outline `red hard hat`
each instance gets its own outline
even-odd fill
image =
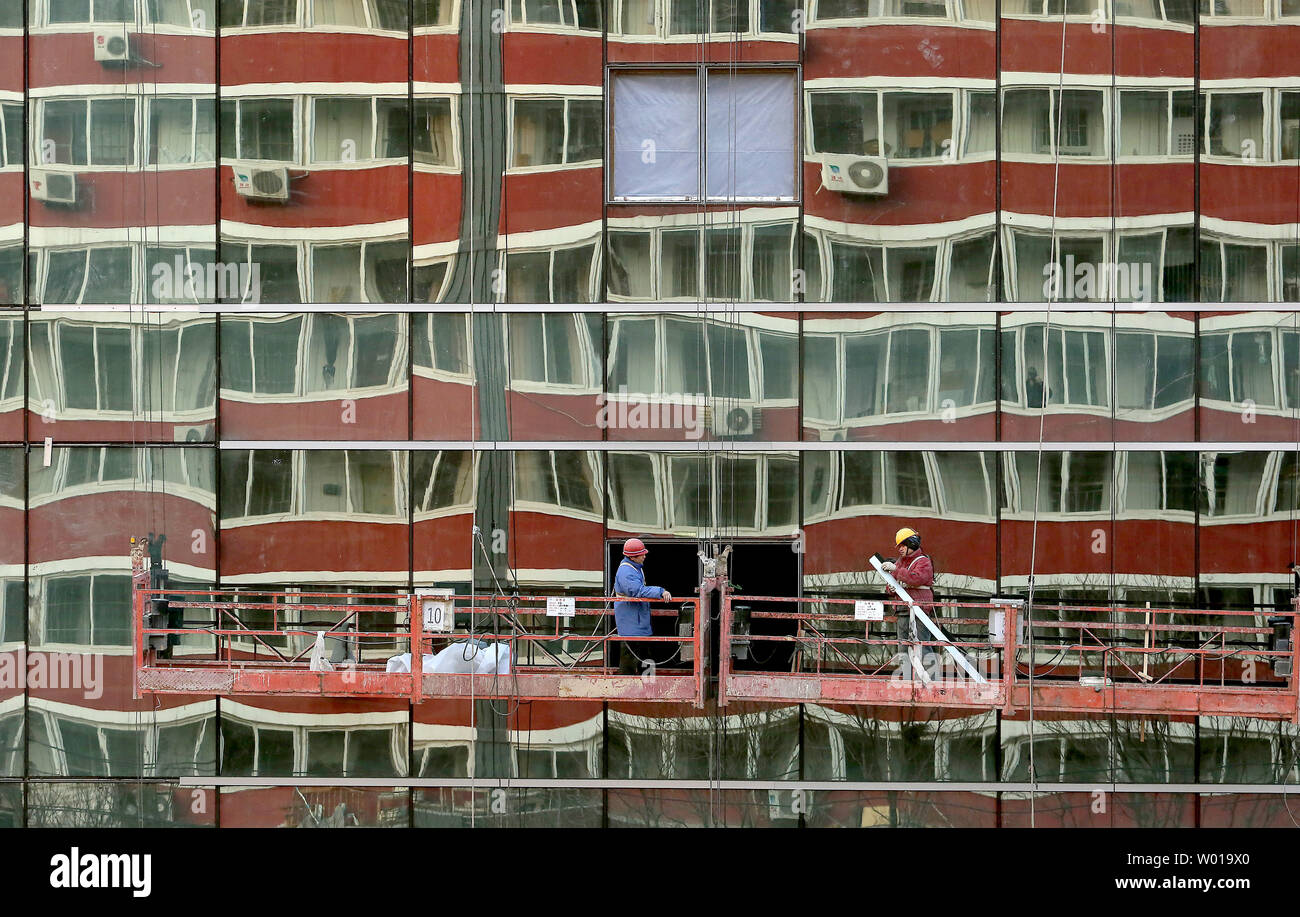
[[[643,555],[647,553],[647,549],[642,541],[638,538],[633,537],[627,540],[623,547],[623,556],[634,557]]]

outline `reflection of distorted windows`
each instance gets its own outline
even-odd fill
[[[1300,91],[1284,91],[1279,93],[1279,152],[1281,160],[1300,160]]]
[[[23,393],[24,361],[23,356],[23,330],[21,318],[0,319],[0,401],[21,397]],[[3,493],[3,484],[0,484],[0,493]]]
[[[760,363],[762,374],[762,397],[766,400],[792,400],[798,398],[798,340],[796,335],[761,331],[758,334]]]
[[[435,166],[454,167],[458,159],[452,115],[452,99],[447,98],[418,98],[414,100],[414,113],[413,156],[415,163]]]
[[[318,163],[342,163],[380,159],[407,158],[408,107],[405,99],[371,97],[361,98],[330,98],[313,99],[313,130],[310,161]]]
[[[399,329],[399,317],[393,314],[368,316],[316,314],[310,317],[304,358],[305,362],[304,391],[311,392],[393,385],[395,371],[402,362],[396,349],[405,344]]]
[[[474,486],[472,454],[467,452],[443,450],[437,451],[420,450],[414,453],[412,459],[413,490],[416,502],[415,509],[419,512],[430,512],[448,507],[468,505],[471,501]]]
[[[263,395],[290,394],[294,392],[297,372],[299,341],[304,317],[292,317],[287,319],[271,321],[258,321],[223,318],[221,341],[222,389]]]
[[[238,268],[216,267],[216,248],[197,246],[151,246],[145,247],[145,297],[147,303],[207,303],[219,298],[238,298],[241,292]]]
[[[610,509],[611,517],[626,523],[655,528],[661,526],[658,497],[659,490],[654,461],[650,455],[634,453],[611,453],[609,459],[609,489],[611,504]]]
[[[551,99],[517,98],[512,102],[513,116],[511,165],[516,168],[577,163],[599,160],[602,154],[603,102],[599,99]]]
[[[452,19],[458,0],[413,0],[413,24],[416,28],[446,26],[452,24]]]
[[[510,372],[512,380],[558,385],[590,386],[597,383],[599,373],[597,350],[601,337],[601,317],[595,314],[517,313],[508,317]]]
[[[1195,152],[1196,134],[1195,120],[1196,112],[1194,96],[1192,90],[1121,90],[1119,94],[1120,114],[1119,125],[1118,156],[1190,156]]]
[[[1097,89],[1074,89],[1017,88],[1005,90],[1003,95],[1002,140],[1004,153],[1073,156],[1103,156],[1107,154],[1103,90]]]
[[[65,393],[64,403],[67,408],[112,411],[128,411],[132,409],[132,345],[130,329],[60,323],[58,327],[58,353]]]
[[[129,575],[107,574],[50,577],[44,584],[45,594],[44,642],[86,645],[125,645],[131,643],[131,581]]]
[[[1003,399],[1030,408],[1043,407],[1045,394],[1047,404],[1106,407],[1109,403],[1106,332],[1052,327],[1044,350],[1045,326],[1031,325],[1020,329],[1003,331]],[[1016,376],[1017,362],[1024,369],[1020,378]],[[1015,352],[1019,359],[1006,359],[1007,352]]]
[[[469,360],[469,322],[466,314],[434,313],[415,318],[414,361],[416,366],[462,375],[471,373],[472,369]]]
[[[1208,505],[1206,512],[1208,516],[1226,516],[1259,515],[1262,509],[1261,503],[1265,480],[1265,473],[1270,460],[1270,453],[1264,452],[1212,453],[1209,472],[1210,480],[1205,492]]]
[[[941,407],[948,406],[962,407],[991,402],[996,398],[994,374],[994,332],[990,329],[955,328],[939,330],[938,377],[936,395]]]
[[[298,17],[298,0],[220,0],[221,27],[226,28],[245,26],[249,27],[296,24]]]
[[[224,520],[256,516],[286,514],[291,510],[293,498],[293,468],[292,453],[286,450],[232,450],[220,452],[221,489],[221,515]]]
[[[577,451],[522,451],[514,453],[516,498],[521,501],[562,507],[586,512],[599,512],[601,504],[599,466],[594,454]]]
[[[0,168],[22,167],[23,163],[23,105],[19,102],[6,102],[0,105]]]
[[[395,516],[398,512],[397,498],[401,488],[402,471],[393,452],[386,451],[307,451],[302,454],[302,511],[306,513],[319,512]]]
[[[0,585],[0,603],[4,604],[0,617],[0,644],[21,641],[25,638],[26,607],[24,585],[21,578],[13,579],[4,579]],[[0,774],[7,773],[0,768]],[[0,755],[4,748],[0,745]]]
[[[427,745],[422,747],[417,743],[415,753],[419,762],[415,776],[435,778],[466,778],[470,776],[470,747],[464,744],[448,745]]]
[[[134,0],[49,0],[49,13],[48,20],[49,24],[71,23],[102,22],[106,23],[134,21]]]
[[[1277,735],[1277,726],[1243,719],[1216,718],[1225,726],[1212,730],[1202,727],[1199,739],[1199,782],[1240,784],[1259,783],[1273,783],[1291,780],[1294,761],[1290,744]]]
[[[752,34],[757,33],[792,33],[796,26],[795,15],[805,0],[610,0],[610,31],[628,35],[692,36],[703,32]],[[556,0],[539,0],[550,4]]]
[[[406,770],[395,761],[392,748],[395,728],[383,729],[309,730],[307,734],[306,765],[304,773],[309,776],[394,777]]]
[[[1194,23],[1196,0],[1114,0],[1114,11],[1117,18],[1134,18],[1190,24]]]
[[[25,746],[23,728],[24,712],[20,710],[0,717],[0,776],[8,777],[21,775],[24,770],[24,758]]]
[[[221,129],[221,157],[234,159],[288,162],[296,161],[295,101],[291,99],[224,99],[220,105]]]
[[[993,455],[975,452],[937,452],[933,454],[937,473],[936,484],[942,513],[966,513],[989,517],[993,511],[992,483],[995,479],[996,471]]]
[[[1233,92],[1211,91],[1206,93],[1208,105],[1205,133],[1201,149],[1204,154],[1248,159],[1267,158],[1267,152],[1264,146],[1264,92]]]
[[[1051,513],[1094,513],[1108,510],[1110,505],[1111,481],[1109,453],[1084,452],[1035,454],[1026,452],[1010,453],[1005,461],[1007,478],[1002,489],[1002,504],[1010,512],[1033,513],[1037,493],[1037,511]]]
[[[430,303],[441,302],[446,294],[446,288],[451,275],[449,260],[441,260],[428,263],[414,265],[412,280],[413,284],[413,303]]]
[[[506,275],[505,298],[506,302],[537,303],[587,303],[599,299],[599,263],[596,243],[586,245],[539,251],[507,252],[502,255]]]
[[[149,100],[148,108],[147,163],[151,165],[185,164],[214,161],[216,129],[215,118],[215,101],[211,98],[157,98]]]
[[[1267,245],[1242,243],[1208,239],[1202,236],[1200,244],[1200,300],[1206,302],[1251,302],[1270,301],[1269,249]]]
[[[560,26],[585,30],[598,30],[602,29],[601,0],[511,0],[511,21],[516,24]]]
[[[1200,15],[1207,18],[1230,17],[1244,17],[1257,18],[1265,15],[1267,0],[1199,0]]]
[[[24,25],[23,17],[24,15],[22,4],[9,3],[0,6],[0,29],[22,29]]]
[[[1118,331],[1115,336],[1116,405],[1119,410],[1157,410],[1177,405],[1186,405],[1193,397],[1193,337],[1189,334],[1160,334],[1148,332]]]
[[[829,241],[830,294],[833,302],[915,302],[928,301],[932,298],[936,269],[937,247],[933,245],[912,247],[888,247],[840,241]]]
[[[158,730],[154,770],[154,776],[195,776],[211,770],[211,760],[212,756],[210,719],[205,718],[197,721],[168,726],[161,726]]]
[[[311,272],[311,301],[317,303],[401,302],[406,301],[406,290],[409,247],[405,241],[383,241],[332,245],[314,244],[310,246]]]
[[[295,743],[293,730],[258,727],[238,721],[224,714],[221,718],[221,773],[232,776],[289,775],[295,773]]]
[[[1007,0],[1002,12],[1004,16],[1022,15],[1059,17],[1063,15],[1078,16],[1092,16],[1097,6],[1102,0]]]
[[[933,505],[924,454],[917,452],[847,452],[842,454],[841,507],[888,505],[927,508]]]
[[[1268,330],[1249,330],[1229,334],[1223,333],[1203,334],[1201,338],[1201,393],[1203,398],[1240,404],[1248,400],[1261,407],[1276,407],[1274,335]]]
[[[816,21],[888,17],[943,17],[947,15],[944,0],[817,0],[815,15]]]
[[[231,292],[229,279],[220,298],[222,302],[250,302],[274,304],[293,304],[303,302],[302,286],[299,263],[299,248],[294,245],[254,244],[238,242],[221,242],[221,264],[227,272],[232,264],[238,267],[239,288]]]
[[[122,245],[77,249],[47,251],[44,256],[44,284],[39,301],[48,304],[124,304],[132,301],[135,287],[135,255],[131,246]]]
[[[149,21],[155,24],[164,24],[184,28],[194,28],[212,31],[216,25],[215,8],[218,0],[146,0],[146,5],[149,15]]]
[[[21,304],[24,298],[24,268],[23,247],[20,243],[12,245],[0,245],[0,305]],[[36,254],[32,253],[31,258],[36,259]]]
[[[122,166],[136,164],[136,100],[129,98],[45,100],[40,107],[41,117],[40,150],[54,152],[48,162],[84,166]]]
[[[311,0],[312,24],[316,26],[337,26],[360,29],[365,28],[406,32],[408,25],[406,0]]]
[[[925,159],[954,156],[954,113],[958,96],[953,92],[929,92],[819,91],[810,94],[811,146],[813,152],[877,156],[883,155],[895,159]],[[991,150],[991,121],[981,116],[977,122],[974,115],[988,113],[986,93],[973,93],[966,97],[972,100],[972,125],[968,137],[972,149]]]
[[[793,243],[793,223],[700,229],[611,230],[608,235],[609,273],[609,296],[618,300],[696,299],[788,302],[794,298]]]

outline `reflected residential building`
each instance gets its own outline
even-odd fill
[[[203,266],[214,257],[215,80],[215,5],[209,0],[155,0],[142,4],[80,0],[41,0],[30,5],[29,157],[30,239],[27,292],[32,303],[78,305],[174,302],[203,303],[215,299],[206,289],[187,288],[182,280],[166,275],[175,262]]]
[[[1206,313],[1200,319],[1200,387],[1201,435],[1205,440],[1229,442],[1284,441],[1294,437],[1294,409],[1300,402],[1300,329],[1294,312],[1264,311],[1245,313]]]
[[[3,366],[3,374],[0,378],[0,441],[16,443],[23,441],[25,434],[23,427],[23,405],[26,364],[24,350],[24,313],[20,310],[0,310],[0,362]]]

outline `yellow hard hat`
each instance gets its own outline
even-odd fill
[[[897,531],[895,539],[896,546],[900,544],[907,539],[917,535],[918,533],[912,529],[906,527]]]

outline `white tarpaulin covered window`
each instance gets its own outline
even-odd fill
[[[791,72],[737,72],[712,70],[703,75],[695,71],[619,73],[612,76],[612,197],[616,200],[699,200],[705,190],[709,199],[795,199],[795,75]]]

